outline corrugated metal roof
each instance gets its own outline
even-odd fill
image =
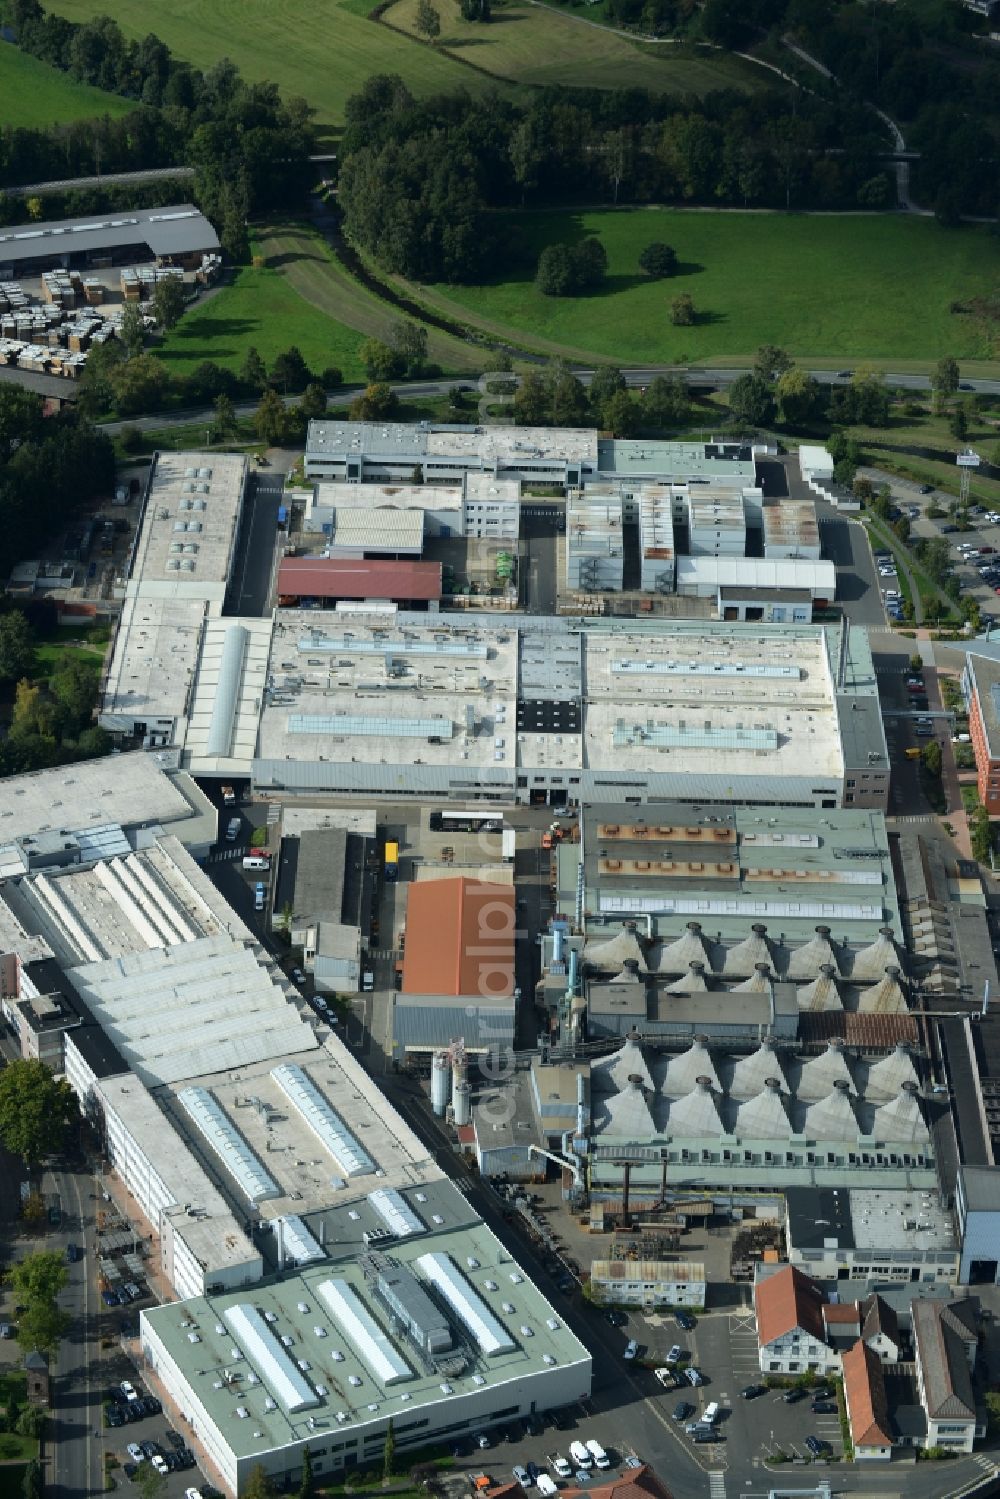
[[[444,997],[408,997],[397,994],[394,998],[393,1037],[397,1050],[421,1050],[447,1045],[459,1035],[464,1039],[467,1051],[478,1051],[512,1047],[514,1038],[515,1005],[512,998],[504,1002],[470,1004],[464,999],[450,1002]]]
[[[131,210],[125,213],[58,221],[44,221],[14,226],[0,230],[0,263],[45,259],[66,254],[100,252],[139,243],[147,244],[153,257],[189,254],[204,251],[217,252],[220,248],[218,236],[206,217],[192,203],[155,208]]]
[[[456,878],[411,884],[408,897],[407,939],[404,958],[402,993],[412,995],[467,995],[486,1000],[505,997],[513,992],[515,908],[512,888]]]
[[[278,576],[278,594],[284,597],[309,597],[354,599],[387,598],[402,601],[440,599],[442,592],[442,567],[440,563],[406,560],[392,561],[307,558],[285,558],[280,564]]]

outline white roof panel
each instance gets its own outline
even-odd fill
[[[375,1164],[302,1067],[292,1064],[283,1064],[271,1070],[271,1075],[324,1147],[335,1159],[347,1177],[371,1173],[375,1170]]]
[[[395,1236],[400,1238],[425,1231],[426,1226],[398,1190],[391,1188],[382,1188],[368,1194],[368,1201]]]
[[[194,1087],[182,1090],[176,1097],[206,1142],[220,1159],[247,1199],[254,1203],[282,1195],[280,1188],[239,1134],[218,1102],[207,1089]]]
[[[306,1226],[301,1217],[293,1213],[273,1221],[272,1226],[277,1234],[280,1223],[284,1253],[287,1259],[297,1265],[302,1265],[326,1259],[326,1252]]]
[[[483,1353],[488,1356],[513,1350],[517,1346],[506,1330],[469,1284],[449,1255],[441,1252],[431,1252],[419,1257],[414,1263],[420,1271],[443,1296],[475,1339]]]
[[[276,1339],[274,1334],[261,1314],[253,1305],[241,1303],[225,1309],[223,1314],[242,1350],[259,1374],[263,1384],[278,1400],[288,1414],[320,1405],[320,1398]]]
[[[384,1331],[371,1315],[349,1283],[342,1279],[323,1281],[318,1288],[318,1293],[343,1333],[349,1340],[372,1375],[384,1386],[413,1378],[413,1372]]]

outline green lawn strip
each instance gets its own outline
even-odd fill
[[[960,485],[960,471],[955,464],[920,458],[896,451],[892,448],[879,446],[877,441],[867,437],[865,441],[866,455],[873,466],[918,483],[933,483],[935,487],[957,496]],[[1000,503],[1000,481],[979,476],[976,471],[971,470],[970,497],[973,502],[988,504],[991,508]]]
[[[30,676],[35,681],[47,681],[73,660],[82,661],[99,669],[103,663],[111,629],[105,624],[80,624],[57,628],[48,637],[37,642],[34,651],[34,661]],[[0,1404],[4,1399],[0,1393]]]
[[[319,125],[338,128],[344,120],[346,100],[372,75],[398,72],[417,96],[465,87],[474,93],[504,85],[367,17],[370,7],[330,0],[116,0],[112,14],[126,35],[138,39],[155,32],[178,57],[206,69],[228,56],[248,81],[274,81],[286,97],[302,96],[314,107]],[[53,0],[50,9],[77,22],[107,13],[107,0]]]
[[[779,344],[798,358],[821,346],[834,365],[847,360],[933,360],[947,352],[963,360],[982,354],[977,331],[966,318],[948,312],[951,302],[989,291],[1000,266],[1000,248],[984,230],[946,230],[931,220],[868,215],[807,216],[651,209],[511,213],[506,216],[516,250],[507,279],[481,286],[432,286],[419,289],[425,303],[489,331],[549,351],[631,362],[682,363],[752,352],[764,342]],[[607,250],[610,268],[604,288],[583,298],[542,297],[533,284],[536,259],[545,244],[574,241],[595,234]],[[651,281],[637,269],[640,250],[654,239],[673,245],[681,264],[681,273],[667,281]],[[694,327],[672,327],[670,301],[682,291],[691,294],[700,319]]]
[[[258,448],[260,444],[250,417],[237,418],[236,430],[231,439],[224,443],[216,444],[205,441],[208,435],[205,421],[191,422],[154,429],[142,429],[142,446],[125,449],[121,440],[121,434],[115,434],[113,438],[117,457],[122,462],[134,462],[159,450],[186,451],[216,448],[220,451],[235,451]]]
[[[74,81],[69,75],[23,52],[11,43],[0,41],[0,125],[17,128],[41,128],[56,124],[66,125],[78,120],[108,116],[117,117],[135,108],[135,102]]]
[[[320,311],[354,332],[357,343],[370,336],[386,339],[393,325],[406,314],[362,285],[340,260],[325,238],[309,226],[296,223],[262,226],[255,231],[255,252],[281,271],[304,299]],[[447,369],[481,369],[482,356],[458,338],[429,327],[428,332],[428,358]]]
[[[916,582],[924,608],[944,608],[946,612],[944,618],[957,621],[959,616],[954,603],[943,589],[936,584],[918,561],[910,548],[900,541],[893,531],[866,511],[863,518],[866,525],[883,546],[892,551],[893,555],[910,573]],[[905,598],[904,587],[905,578],[902,571],[898,571],[901,593]]]

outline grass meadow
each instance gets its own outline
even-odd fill
[[[420,288],[422,301],[484,330],[569,356],[658,363],[750,354],[763,342],[775,342],[803,360],[821,354],[827,360],[891,360],[894,368],[935,360],[945,353],[985,362],[998,357],[980,326],[949,311],[951,302],[994,291],[1000,272],[1000,243],[982,228],[944,229],[931,219],[869,215],[809,215],[642,209],[586,212],[529,212],[509,216],[514,242],[507,278],[482,286]],[[600,292],[577,298],[548,298],[535,291],[534,268],[543,245],[596,235],[608,251],[609,273]],[[667,281],[651,281],[638,270],[638,254],[650,241],[664,241],[676,249],[681,273]],[[670,321],[670,300],[683,291],[691,295],[699,318],[695,326],[674,328]]]
[[[0,41],[0,125],[18,128],[43,128],[58,122],[62,124],[103,115],[120,116],[134,107],[133,102],[74,81],[62,72],[20,51],[10,43]]]

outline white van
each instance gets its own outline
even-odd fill
[[[610,1468],[610,1459],[601,1445],[596,1439],[588,1439],[586,1443],[586,1448],[591,1455],[597,1468],[602,1470]]]
[[[577,1467],[586,1471],[593,1467],[593,1458],[586,1446],[578,1440],[574,1440],[570,1445],[569,1451],[571,1459]]]
[[[242,861],[242,868],[245,870],[267,870],[269,867],[269,862],[266,858],[259,856],[245,856]]]
[[[539,1473],[535,1483],[538,1493],[543,1496],[543,1499],[550,1499],[559,1492],[558,1486],[548,1474],[543,1473]]]
[[[718,1402],[712,1401],[706,1407],[702,1414],[701,1421],[707,1424],[715,1424],[719,1418],[720,1407]]]

